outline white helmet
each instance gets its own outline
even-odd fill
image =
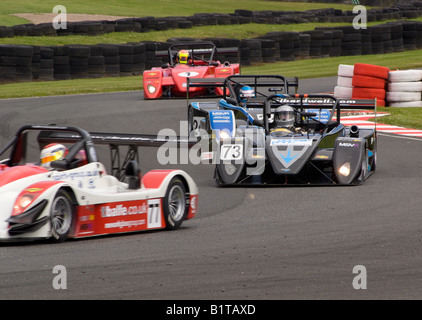
[[[295,121],[295,113],[294,108],[288,105],[283,105],[279,107],[275,110],[275,113],[274,118],[277,127],[282,127],[287,128],[294,125]]]
[[[55,143],[51,143],[42,149],[40,156],[40,158],[41,166],[47,169],[51,170],[51,162],[54,161],[62,159],[67,155],[68,151],[68,150],[64,145]]]

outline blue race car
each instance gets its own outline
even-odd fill
[[[356,126],[345,127],[340,120],[341,109],[376,110],[376,100],[340,100],[330,95],[311,95],[297,94],[298,82],[297,78],[288,79],[282,76],[266,75],[239,75],[227,77],[220,82],[216,79],[206,82],[199,79],[189,79],[188,86],[205,85],[222,87],[224,95],[218,102],[188,102],[188,125],[190,136],[202,141],[201,158],[215,164],[215,179],[218,185],[257,184],[293,185],[298,184],[332,184],[336,185],[361,184],[375,171],[377,158],[377,142],[376,123],[373,129],[361,129]],[[291,88],[295,88],[295,93],[291,94]]]

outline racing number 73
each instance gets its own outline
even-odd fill
[[[223,160],[240,160],[242,159],[243,151],[243,145],[241,144],[224,144],[221,146],[221,150],[220,159]]]

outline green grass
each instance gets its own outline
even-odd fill
[[[0,25],[5,26],[11,26],[15,25],[24,24],[28,23],[28,20],[7,14],[0,13]]]
[[[339,64],[346,64],[365,63],[386,66],[392,69],[408,69],[422,67],[422,62],[419,57],[422,56],[422,50],[410,51],[381,55],[356,56],[312,59],[288,62],[281,62],[270,64],[264,64],[246,67],[242,67],[242,74],[280,74],[288,77],[297,76],[301,79],[321,77],[336,76]],[[97,93],[142,90],[142,76],[134,76],[132,77],[115,77],[109,78],[38,82],[29,82],[6,84],[0,85],[0,99],[30,97],[39,96],[62,95],[90,93]],[[379,111],[391,112],[391,116],[383,117],[380,122],[394,125],[398,125],[418,129],[422,129],[422,110],[419,108],[379,108]]]
[[[1,0],[0,18],[2,14],[25,13],[51,13],[54,6],[60,4],[65,6],[68,13],[98,14],[122,16],[137,16],[135,17],[150,16],[160,17],[167,16],[188,16],[198,12],[203,13],[232,13],[237,9],[244,9],[260,11],[265,10],[300,11],[323,8],[334,8],[344,10],[350,10],[355,6],[344,4],[322,3],[289,2],[277,1],[255,0],[244,0],[240,2],[221,0],[206,1],[202,0],[109,0],[75,0],[63,2],[57,2],[57,0],[45,0],[41,1],[25,0]],[[13,20],[1,19],[0,25],[11,25],[15,24]]]
[[[419,59],[422,55],[422,50],[409,51],[379,55],[353,56],[299,60],[295,61],[260,64],[241,68],[242,74],[278,74],[290,77],[297,76],[301,79],[327,77],[337,75],[339,64],[347,64],[364,63],[385,66],[391,69],[400,69],[402,70],[422,67],[422,60]],[[111,78],[67,80],[65,81],[25,82],[0,85],[0,98],[11,98],[65,94],[88,93],[118,91],[139,90],[142,85],[142,77],[109,77]]]
[[[115,77],[95,79],[81,79],[57,81],[41,81],[27,82],[4,84],[0,85],[1,90],[0,93],[0,99],[49,96],[58,95],[67,95],[78,94],[97,93],[112,92],[138,90],[142,89],[142,78],[133,76],[134,77]]]
[[[355,5],[294,2],[245,0],[241,3],[222,0],[207,1],[201,0],[108,0],[73,0],[69,3],[59,3],[55,0],[34,1],[30,0],[1,0],[0,17],[0,25],[9,26],[26,23],[25,19],[12,16],[13,13],[51,13],[54,6],[58,4],[65,5],[68,13],[98,14],[135,17],[150,16],[160,17],[169,16],[188,16],[198,12],[205,13],[232,13],[237,9],[245,9],[257,11],[266,10],[300,11],[323,8],[333,8],[350,11]],[[164,41],[173,37],[188,36],[196,38],[218,37],[244,39],[259,36],[271,31],[301,31],[312,30],[316,27],[330,27],[343,24],[320,24],[308,23],[306,24],[278,25],[252,24],[233,26],[217,26],[197,27],[187,30],[173,30],[143,33],[113,33],[100,36],[29,37],[2,38],[0,43],[39,45],[91,44],[102,43],[120,43],[144,41]],[[359,62],[386,66],[392,69],[406,69],[422,67],[422,50],[373,56],[360,56],[317,59],[259,65],[241,68],[243,74],[281,74],[287,76],[299,76],[299,79],[336,76],[339,64],[353,64]],[[142,77],[124,77],[78,80],[16,83],[0,85],[0,99],[41,96],[142,90]],[[422,112],[417,108],[380,108],[380,111],[390,112],[391,116],[381,118],[384,123],[422,129]],[[422,17],[414,20],[422,21]]]
[[[201,39],[209,37],[243,39],[248,39],[258,37],[273,31],[289,31],[302,32],[324,27],[330,28],[332,27],[350,25],[349,23],[306,23],[282,25],[274,24],[263,24],[249,23],[251,24],[231,25],[222,25],[195,27],[188,29],[172,29],[164,31],[152,31],[143,33],[127,32],[116,32],[93,36],[85,35],[55,36],[51,36],[0,38],[0,44],[44,45],[49,46],[74,44],[93,45],[99,43],[110,43],[114,44],[132,42],[153,41],[166,42],[168,38],[177,37],[189,37]],[[386,20],[381,22],[373,22],[367,24],[370,26],[386,23]]]
[[[387,112],[391,115],[385,116],[376,121],[380,123],[401,126],[408,128],[415,129],[422,129],[422,112],[421,108],[399,108],[385,107],[378,108],[378,112]]]
[[[422,54],[422,50],[413,50],[409,51],[378,55],[348,56],[301,60],[289,62],[283,62],[272,64],[264,64],[243,68],[241,72],[246,72],[250,74],[280,74],[288,77],[297,76],[300,78],[315,78],[333,76],[337,74],[339,64],[353,65],[356,63],[362,63],[378,65],[387,67],[391,69],[409,69],[422,67],[422,61],[420,58]]]
[[[250,23],[252,24],[233,25],[229,27],[225,25],[194,27],[190,29],[174,29],[163,31],[154,31],[142,33],[128,32],[116,32],[93,36],[81,35],[59,36],[22,37],[4,38],[0,38],[0,44],[48,45],[46,46],[59,45],[76,44],[93,45],[99,43],[123,43],[132,42],[153,41],[166,42],[168,38],[177,37],[189,37],[201,39],[209,37],[229,38],[238,39],[248,39],[260,36],[272,31],[304,31],[313,30],[317,27],[332,27],[340,25],[348,25],[345,23],[341,24],[329,23],[313,23],[286,25],[262,24]]]

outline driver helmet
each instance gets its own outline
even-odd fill
[[[68,151],[68,150],[64,145],[55,143],[51,143],[44,147],[41,152],[40,157],[41,166],[49,170],[51,170],[51,162],[62,159],[67,155]]]
[[[275,110],[274,119],[277,127],[282,127],[287,128],[293,126],[295,121],[295,114],[294,110],[291,106],[287,105],[282,105]]]
[[[182,64],[187,64],[189,59],[189,52],[186,50],[180,50],[177,55],[178,59],[178,62]]]
[[[255,93],[254,89],[248,86],[243,86],[239,91],[239,97],[242,102],[246,102],[251,98],[255,97]]]

